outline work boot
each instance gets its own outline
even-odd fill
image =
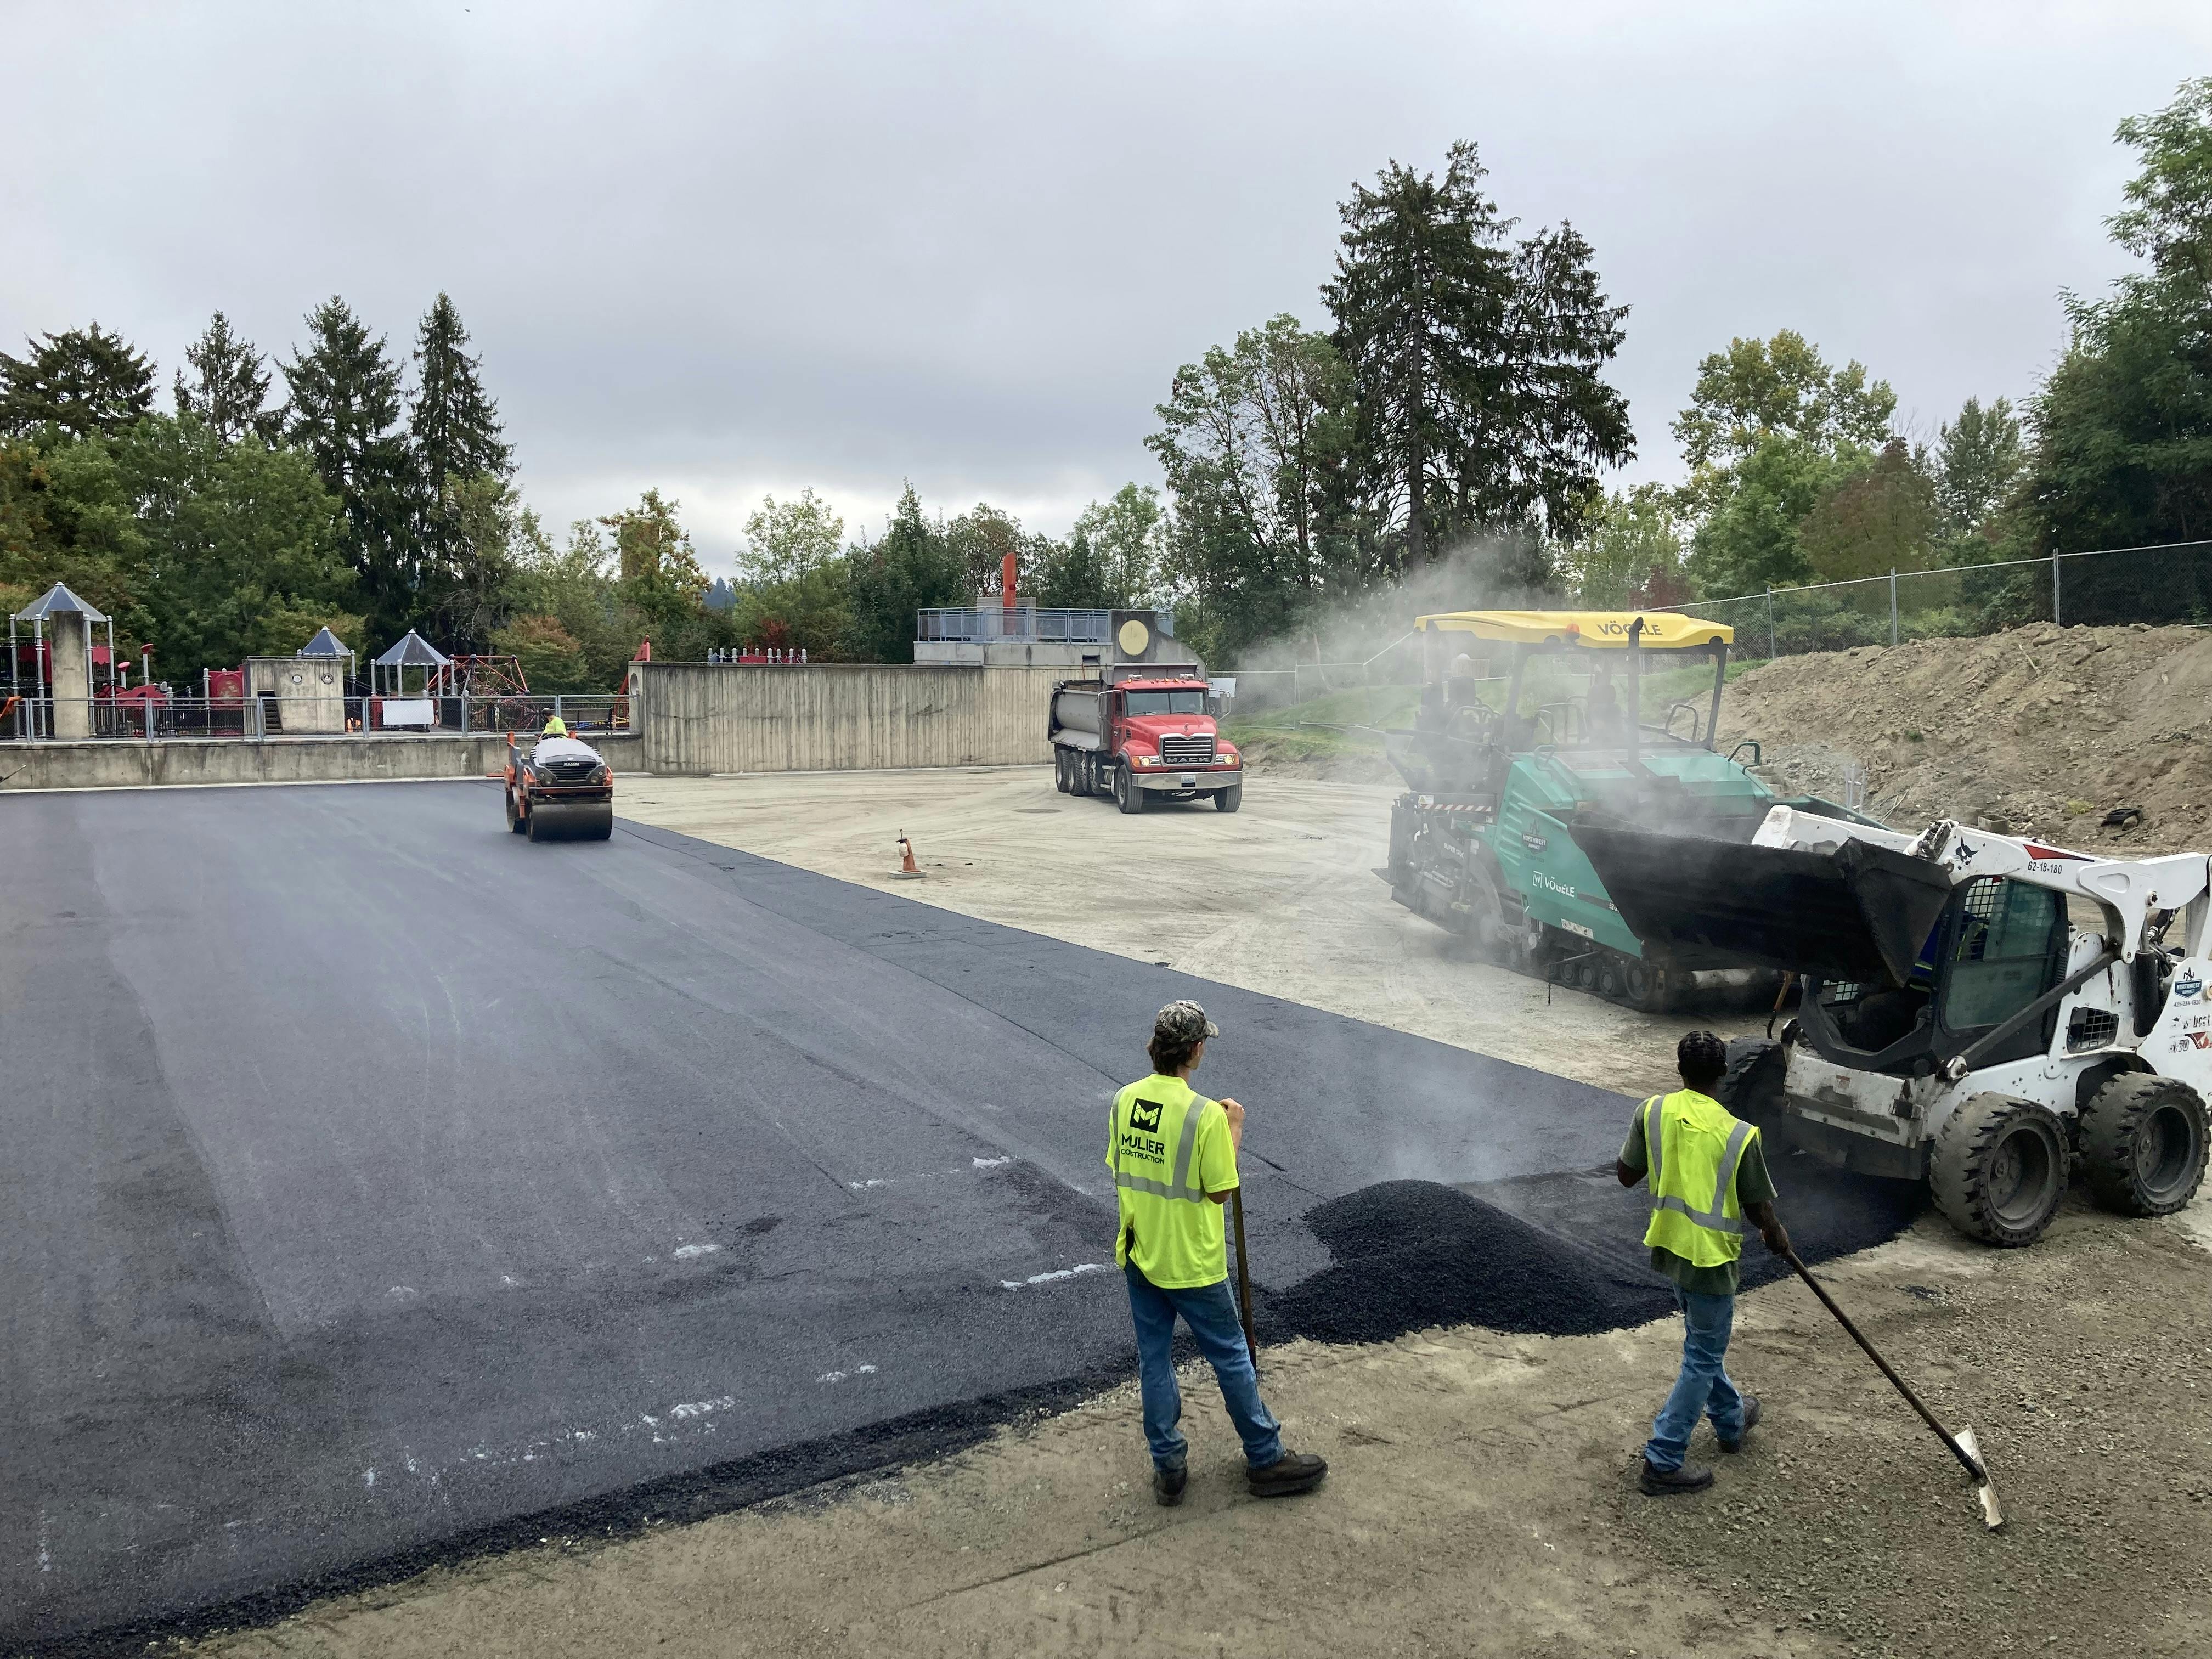
[[[1188,1479],[1187,1467],[1178,1467],[1172,1469],[1156,1468],[1153,1480],[1156,1501],[1160,1506],[1170,1507],[1179,1505],[1182,1499]]]
[[[1746,1391],[1741,1391],[1744,1407],[1744,1419],[1741,1429],[1734,1438],[1722,1437],[1717,1441],[1723,1453],[1735,1454],[1741,1450],[1744,1438],[1760,1419],[1760,1404],[1757,1397]]]
[[[1685,1465],[1674,1470],[1659,1469],[1647,1459],[1643,1462],[1640,1486],[1644,1494],[1654,1496],[1676,1495],[1705,1490],[1712,1485],[1714,1477],[1711,1469]]]
[[[1291,1495],[1309,1491],[1323,1479],[1328,1467],[1321,1456],[1286,1450],[1280,1459],[1262,1468],[1248,1471],[1249,1489],[1255,1497],[1268,1498]]]

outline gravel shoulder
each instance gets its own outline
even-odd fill
[[[2211,1640],[2212,1331],[2204,1254],[2174,1223],[2123,1223],[2076,1207],[2035,1250],[1999,1255],[1962,1243],[1936,1222],[1830,1270],[1838,1297],[1946,1419],[1977,1428],[2013,1518],[2004,1534],[1986,1535],[1970,1489],[1947,1456],[1801,1286],[1778,1282],[1743,1298],[1731,1370],[1765,1400],[1767,1419],[1707,1495],[1645,1500],[1632,1487],[1634,1450],[1670,1376],[1680,1328],[1672,1322],[1593,1337],[1526,1339],[1460,1328],[1368,1347],[1296,1344],[1263,1355],[1264,1384],[1293,1442],[1331,1458],[1330,1480],[1313,1497],[1270,1504],[1248,1498],[1211,1378],[1185,1370],[1194,1480],[1181,1510],[1152,1504],[1133,1386],[1117,1389],[1061,1416],[1009,1429],[969,1453],[616,1543],[571,1538],[316,1607],[283,1625],[179,1649],[201,1656],[690,1655],[1385,1654],[1781,1656],[2203,1653]]]

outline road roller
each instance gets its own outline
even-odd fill
[[[520,743],[509,733],[505,789],[506,811],[509,830],[535,842],[555,840],[606,840],[611,836],[613,821],[613,781],[611,768],[591,745],[567,736],[547,736]]]

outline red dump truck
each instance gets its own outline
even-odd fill
[[[1242,804],[1243,761],[1236,749],[1218,735],[1206,681],[1186,678],[1145,678],[1112,683],[1094,679],[1058,683],[1051,697],[1048,736],[1054,750],[1057,787],[1061,793],[1085,795],[1109,793],[1122,813],[1141,813],[1151,798],[1182,800],[1210,797],[1218,811],[1235,813]]]

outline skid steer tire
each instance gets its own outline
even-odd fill
[[[1712,1091],[1713,1097],[1735,1116],[1759,1125],[1766,1122],[1784,1103],[1786,1054],[1781,1043],[1756,1036],[1730,1039],[1727,1043],[1728,1067]]]
[[[2064,1132],[2056,1115],[2039,1103],[1991,1092],[1972,1097],[1960,1105],[1939,1131],[1929,1160],[1929,1184],[1937,1206],[1963,1234],[2003,1249],[2031,1245],[2046,1230],[2058,1210],[2066,1188],[2069,1154]]]
[[[2132,1072],[2110,1079],[2095,1091],[2083,1112],[2081,1137],[2084,1170],[2094,1201],[2107,1211],[2136,1218],[2171,1214],[2188,1204],[2203,1178],[2207,1164],[2208,1132],[2206,1106],[2195,1090],[2175,1079]]]

